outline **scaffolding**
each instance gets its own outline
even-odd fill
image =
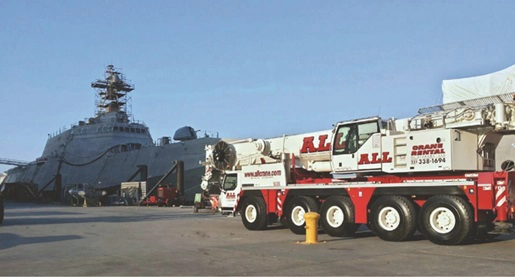
[[[91,87],[96,89],[97,93],[95,101],[97,109],[97,116],[105,113],[122,111],[130,115],[131,111],[127,111],[127,107],[130,107],[130,98],[127,94],[133,90],[134,90],[134,85],[127,83],[123,74],[115,70],[114,65],[108,65],[105,73],[105,77],[104,81],[99,79],[92,83],[91,82]]]

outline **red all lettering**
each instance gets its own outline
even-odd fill
[[[358,162],[359,165],[366,164],[370,164],[370,160],[368,158],[368,154],[361,154],[360,156],[360,160]]]
[[[389,156],[390,153],[388,152],[383,152],[383,156],[382,159],[383,163],[390,163],[392,162],[392,158],[390,157]]]
[[[316,148],[313,143],[314,137],[305,137],[303,140],[303,145],[300,151],[301,153],[305,153],[316,152]]]
[[[314,138],[313,136],[309,137],[305,137],[303,140],[303,144],[300,153],[309,153],[325,151],[329,151],[330,149],[331,143],[329,142],[325,143],[328,137],[328,135],[321,135],[319,136],[319,140],[318,149],[314,144]]]
[[[328,137],[328,135],[320,135],[319,138],[319,143],[318,150],[319,152],[324,151],[329,151],[331,146],[330,142],[326,143],[325,143]]]
[[[374,153],[370,154],[372,159],[370,161],[369,156],[369,154],[362,154],[360,155],[360,159],[358,162],[359,165],[368,164],[388,163],[392,162],[392,158],[390,157],[389,156],[389,152],[383,152],[381,158],[377,158],[379,157],[379,153]]]

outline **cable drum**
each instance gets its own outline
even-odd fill
[[[233,166],[235,164],[233,164],[235,159],[233,151],[229,145],[225,142],[223,141],[219,141],[214,147],[212,151],[213,163],[214,167],[219,170],[225,170]]]

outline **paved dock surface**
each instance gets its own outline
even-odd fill
[[[161,208],[157,207],[81,207],[7,202],[4,222],[0,229],[0,275],[31,276],[39,275],[54,276],[62,275],[83,276],[113,275],[136,276],[230,275],[301,276],[350,275],[354,276],[381,275],[411,275],[515,276],[515,235],[503,235],[489,242],[457,246],[441,246],[433,244],[419,235],[409,242],[385,242],[373,235],[363,227],[354,238],[335,238],[320,233],[318,238],[321,243],[314,245],[304,245],[296,242],[305,240],[304,236],[295,235],[283,227],[277,227],[264,231],[249,231],[244,228],[239,217],[229,217],[202,211],[196,215],[190,207]]]

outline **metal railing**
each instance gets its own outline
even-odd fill
[[[2,158],[0,158],[0,164],[8,165],[21,166],[28,165],[29,163],[29,162],[18,160]]]

